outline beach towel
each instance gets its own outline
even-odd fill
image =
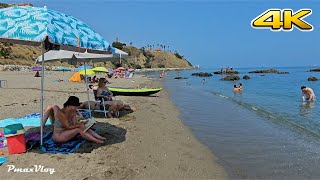
[[[7,161],[7,158],[3,157],[0,157],[0,166]]]
[[[90,113],[88,111],[80,110],[79,111],[85,119],[89,119],[90,117]]]
[[[54,142],[52,138],[53,132],[51,132],[49,133],[43,137],[43,145],[41,148],[42,151],[46,153],[61,154],[68,154],[73,152],[79,148],[81,144],[82,144],[86,141],[79,135],[78,135],[74,138],[68,142],[64,143],[58,143]]]
[[[40,116],[42,116],[38,113],[34,113],[18,118],[9,118],[1,120],[0,121],[0,127],[4,127],[8,125],[20,123],[25,127],[26,126],[36,126],[34,127],[40,126]],[[47,121],[46,125],[50,125],[50,123],[51,122]]]
[[[33,149],[35,149],[39,147],[40,147],[40,140],[41,136],[40,133],[36,133],[30,132],[31,133],[26,132],[25,134],[26,142],[26,146],[27,152],[28,152]],[[44,137],[46,134],[47,133],[44,133]]]
[[[40,126],[40,116],[42,116],[38,113],[34,113],[18,118],[9,118],[1,120],[0,121],[0,127],[4,127],[8,125],[20,123],[25,127],[26,126],[31,126],[36,127]],[[84,111],[80,111],[84,118],[89,118],[89,112]],[[50,125],[51,124],[49,120],[46,123],[46,125]]]

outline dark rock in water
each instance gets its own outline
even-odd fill
[[[279,73],[279,71],[274,69],[269,69],[267,70],[257,70],[251,71],[248,73]]]
[[[215,71],[214,74],[239,74],[239,72],[234,70],[229,70],[227,71],[221,71],[223,72],[219,71]]]
[[[220,80],[228,81],[239,80],[240,80],[240,77],[239,76],[229,75],[227,76],[226,76]]]
[[[289,72],[277,72],[277,74],[289,74]]]
[[[317,69],[311,69],[310,72],[320,72],[320,68],[315,68]]]
[[[259,76],[267,76],[263,74],[261,75]]]
[[[243,79],[247,80],[251,79],[248,75],[244,75],[246,76],[243,76]]]
[[[310,76],[308,79],[308,81],[317,81],[318,79],[316,77]]]
[[[187,79],[189,78],[183,77],[176,77],[173,79]]]
[[[194,76],[207,77],[212,76],[212,74],[210,73],[204,72],[200,72],[198,73],[193,73],[190,75]]]

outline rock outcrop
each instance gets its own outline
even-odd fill
[[[240,77],[239,76],[229,75],[227,76],[226,76],[222,78],[221,79],[221,80],[228,81],[240,80]]]
[[[248,75],[244,75],[246,76],[243,76],[243,79],[247,80],[251,79]]]
[[[317,81],[318,79],[316,77],[310,76],[308,79],[308,81]]]
[[[267,70],[257,70],[251,71],[248,73],[279,73],[279,71],[274,69],[269,69]]]
[[[229,70],[227,71],[215,71],[214,74],[223,74],[221,75],[228,74],[239,74],[239,72],[234,70]]]
[[[194,76],[207,77],[213,76],[211,75],[213,74],[206,72],[200,72],[198,73],[193,73],[190,75]]]
[[[320,72],[320,68],[315,68],[317,69],[311,69],[310,72]]]
[[[265,70],[256,70],[248,72],[250,73],[269,73],[284,74],[289,74],[289,72],[281,72],[275,69],[269,69]]]
[[[277,74],[289,74],[289,72],[277,72]]]
[[[182,79],[189,79],[185,77],[176,77],[173,79],[179,79],[177,80]]]

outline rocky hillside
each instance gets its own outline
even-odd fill
[[[192,64],[185,59],[179,55],[176,55],[175,53],[150,50],[139,49],[135,47],[131,46],[126,46],[121,49],[129,54],[129,56],[123,63],[128,66],[133,67],[140,68],[138,67],[145,68],[191,68]]]
[[[94,66],[102,66],[111,67],[120,66],[138,68],[192,68],[192,64],[185,59],[177,53],[166,52],[160,51],[139,49],[135,47],[131,46],[124,46],[120,48],[129,54],[129,58],[121,60],[121,65],[119,61],[114,62],[100,63],[95,63]],[[5,43],[0,43],[0,65],[8,64],[21,65],[31,65],[31,66],[35,64],[35,60],[41,53],[41,48],[39,47],[20,45]],[[53,63],[49,63],[46,65],[62,66],[71,66],[64,62],[57,62]],[[10,7],[14,4],[6,4],[0,3],[0,8]],[[18,4],[22,6],[29,5],[33,5],[32,4]]]
[[[127,52],[130,56],[126,59],[122,59],[121,66],[127,67],[140,68],[192,68],[192,64],[183,58],[177,57],[174,53],[166,52],[161,52],[150,50],[142,50],[132,46],[123,47],[123,51]],[[41,53],[40,47],[22,45],[12,44],[6,44],[0,43],[0,65],[8,64],[21,65],[31,65],[31,66],[35,64],[35,60]],[[120,61],[114,61],[116,62],[98,63],[93,64],[96,66],[100,66],[113,67],[120,66]],[[47,65],[60,66],[71,66],[64,62],[56,62],[52,63],[48,63]]]

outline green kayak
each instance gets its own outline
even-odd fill
[[[124,88],[112,87],[107,88],[113,93],[113,96],[119,96],[117,95],[128,96],[148,96],[152,94],[154,94],[162,90],[162,88],[142,88],[138,89],[130,88]]]

